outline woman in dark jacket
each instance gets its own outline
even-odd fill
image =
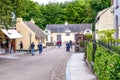
[[[66,51],[70,51],[70,43],[66,43]]]

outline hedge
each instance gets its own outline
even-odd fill
[[[94,70],[98,78],[98,80],[120,80],[120,55],[117,53],[112,52],[103,47],[97,46],[97,51],[96,52],[94,66]]]

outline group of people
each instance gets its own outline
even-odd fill
[[[66,43],[66,51],[70,51],[70,47],[72,50],[72,41],[70,39],[70,41]],[[35,45],[33,41],[30,46],[31,51],[30,49],[30,51],[33,57],[34,55],[34,51]],[[43,49],[43,46],[41,42],[39,42],[37,46],[39,51],[39,54],[41,54]],[[61,41],[57,41],[57,43],[54,41],[55,42],[53,43],[55,48],[56,43],[59,49],[61,45]],[[20,47],[20,52],[23,51],[23,44],[21,40],[19,45]]]
[[[54,40],[53,45],[55,47],[57,45],[59,49],[62,44],[62,43],[59,39],[56,43]]]
[[[30,46],[30,51],[32,55],[33,57],[34,55],[34,51],[35,45],[33,41]],[[39,54],[41,54],[43,49],[43,46],[41,42],[39,42],[37,46],[39,51]],[[20,52],[23,51],[23,44],[21,40],[19,45],[20,47],[20,51],[19,49]]]
[[[6,53],[10,53],[15,52],[15,50],[14,45],[15,45],[13,41],[7,40],[3,42],[1,40],[0,43],[0,48],[4,48]]]
[[[39,51],[39,54],[41,54],[43,49],[43,46],[41,42],[39,42],[37,46]],[[34,55],[34,49],[35,45],[33,41],[31,44],[31,53],[33,57]]]
[[[72,50],[72,41],[71,40],[67,42],[66,45],[66,51],[70,51],[70,47]],[[61,41],[59,39],[56,43],[55,40],[53,43],[54,47],[57,45],[59,49],[61,45]]]

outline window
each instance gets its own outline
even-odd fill
[[[86,29],[84,32],[84,34],[92,34],[92,31],[90,29]]]
[[[48,35],[46,35],[46,41],[48,41]]]
[[[119,31],[118,22],[118,15],[116,15],[116,39],[118,39],[119,34],[117,33],[119,33],[118,29]]]
[[[89,33],[91,31],[88,30],[85,32]]]
[[[116,26],[118,29],[118,15],[116,15]]]
[[[53,39],[51,36],[51,41],[52,43]]]
[[[41,42],[43,43],[43,38],[41,38]]]
[[[116,8],[115,6],[116,10],[119,6],[118,4],[118,0],[116,0]]]
[[[57,35],[57,41],[60,40],[61,40],[61,35]]]
[[[67,31],[66,36],[70,36],[70,33],[68,32]]]

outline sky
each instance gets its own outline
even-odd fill
[[[44,4],[42,3],[46,4],[50,2],[62,2],[69,1],[73,1],[71,0],[32,0],[35,2],[39,2],[37,3]]]

